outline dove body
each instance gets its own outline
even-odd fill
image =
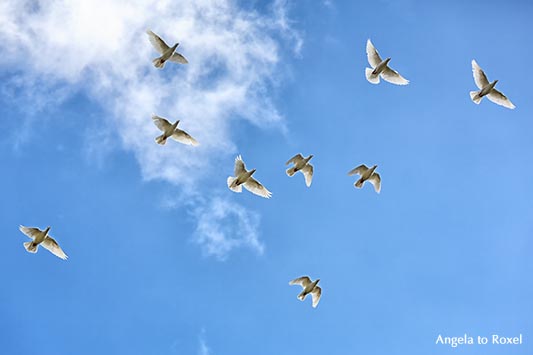
[[[365,68],[365,74],[368,81],[373,84],[380,84],[380,76],[386,81],[396,85],[406,85],[410,82],[401,76],[398,72],[389,67],[390,57],[384,60],[383,61],[378,52],[370,40],[368,38],[366,47],[368,63],[370,64],[371,68]]]
[[[46,238],[48,233],[51,228],[49,225],[44,231],[40,231],[40,233],[35,233],[34,235],[34,239],[33,241],[24,243],[24,245],[27,251],[35,253],[37,251],[38,245],[42,243],[45,239]]]
[[[53,254],[60,258],[64,260],[68,258],[57,242],[48,234],[51,227],[47,227],[44,231],[37,228],[21,226],[18,227],[20,231],[33,241],[23,243],[24,248],[31,253],[37,253],[39,245],[42,246]]]
[[[311,186],[314,169],[312,165],[308,162],[313,158],[313,155],[309,155],[309,156],[305,158],[300,154],[297,154],[288,161],[287,160],[286,166],[293,162],[293,166],[286,170],[286,174],[290,177],[294,176],[295,172],[301,171],[305,178],[305,182],[308,188]]]
[[[249,171],[245,171],[241,173],[235,178],[229,188],[236,187],[243,184],[248,181],[251,176],[256,172],[256,169],[253,169]]]
[[[181,120],[177,120],[174,124],[170,125],[163,133],[163,134],[157,137],[156,138],[156,142],[159,144],[163,145],[165,144],[167,139],[173,135],[180,121]]]
[[[290,176],[292,176],[297,172],[303,169],[309,162],[313,157],[313,155],[309,155],[307,158],[299,159],[294,159],[294,166],[290,168],[287,170],[287,174]]]
[[[311,294],[312,300],[312,308],[316,308],[320,300],[321,296],[321,289],[318,285],[320,279],[316,279],[315,281],[311,281],[311,279],[307,276],[303,276],[289,282],[289,285],[300,285],[303,289],[297,297],[299,300],[304,301],[307,295]]]
[[[176,51],[176,50],[180,43],[177,43],[172,46],[168,46],[160,37],[150,30],[146,30],[149,37],[149,40],[156,51],[160,53],[160,57],[153,59],[152,62],[156,68],[161,69],[163,68],[166,61],[182,64],[187,64],[188,62],[186,58],[182,55]]]
[[[390,57],[384,60],[376,66],[372,72],[372,76],[376,76],[380,74],[386,69],[389,62],[390,62],[391,58]]]
[[[509,109],[514,109],[515,105],[501,92],[494,88],[498,80],[494,80],[493,82],[489,82],[487,77],[483,70],[479,66],[475,60],[472,60],[472,67],[473,75],[475,83],[479,90],[480,91],[470,91],[470,98],[474,103],[479,104],[483,97],[487,97],[491,101],[501,106],[505,107]]]
[[[363,164],[351,170],[351,171],[347,174],[351,176],[359,173],[360,177],[355,183],[354,186],[357,188],[362,188],[365,182],[368,181],[373,185],[376,192],[379,193],[381,188],[381,178],[379,174],[375,171],[378,165],[375,165],[370,168]]]
[[[498,81],[499,80],[494,80],[493,82],[483,87],[477,94],[480,98],[485,96],[489,94],[493,89]]]
[[[175,45],[171,47],[163,53],[160,57],[153,59],[153,63],[155,67],[160,69],[164,67],[165,62],[173,55],[176,49],[179,45],[179,43],[176,43]]]
[[[365,181],[369,179],[377,168],[377,165],[374,165],[369,169],[362,173],[360,179],[355,183],[357,187],[361,187]]]
[[[304,300],[306,296],[312,292],[320,281],[320,279],[318,279],[307,285],[297,297],[301,300]]]
[[[159,136],[155,138],[157,144],[164,145],[169,137],[183,144],[195,146],[199,145],[198,141],[186,132],[182,130],[177,128],[177,127],[181,120],[177,120],[173,125],[166,119],[153,114],[152,119],[154,123],[163,133]]]
[[[266,198],[271,198],[272,193],[265,188],[259,181],[255,180],[252,176],[256,171],[256,169],[247,170],[240,154],[235,160],[234,177],[230,175],[227,179],[227,184],[228,188],[234,192],[241,193],[243,185],[248,191],[259,196]]]

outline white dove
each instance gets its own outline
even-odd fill
[[[150,30],[145,31],[149,36],[149,40],[153,46],[161,55],[160,57],[153,59],[153,63],[156,68],[163,69],[164,65],[167,60],[175,63],[186,64],[188,63],[187,59],[184,56],[177,52],[174,52],[179,45],[179,43],[174,44],[172,47],[169,47],[160,37]]]
[[[31,253],[36,253],[40,244],[46,249],[50,251],[51,253],[64,260],[68,258],[68,257],[63,251],[58,244],[53,238],[48,235],[48,233],[51,227],[48,227],[43,231],[37,228],[31,228],[20,225],[19,227],[20,231],[30,238],[32,239],[32,241],[23,243],[26,250]]]
[[[167,139],[171,138],[183,144],[195,146],[200,144],[191,136],[186,132],[182,130],[177,128],[180,121],[181,120],[177,120],[173,125],[166,119],[158,116],[152,113],[152,117],[154,124],[164,133],[159,136],[155,138],[156,143],[163,145],[165,144]]]
[[[376,192],[379,193],[381,188],[381,179],[379,174],[375,172],[377,165],[375,165],[370,168],[363,164],[351,170],[348,174],[350,176],[357,174],[361,176],[359,180],[355,182],[354,186],[361,189],[365,181],[369,181],[373,185]]]
[[[494,80],[491,84],[488,80],[483,70],[479,66],[475,60],[472,60],[472,69],[475,82],[480,91],[471,91],[470,96],[473,102],[477,104],[481,103],[481,99],[485,96],[491,101],[497,104],[513,110],[515,106],[505,95],[494,88],[498,80]]]
[[[227,184],[229,188],[233,191],[238,193],[242,192],[242,186],[252,193],[265,198],[271,198],[272,193],[266,189],[263,185],[252,177],[256,170],[254,169],[247,171],[244,163],[240,155],[235,158],[235,166],[234,171],[235,177],[229,176],[227,179]]]
[[[370,40],[369,38],[367,41],[366,49],[368,61],[372,68],[365,68],[366,77],[369,82],[373,84],[378,84],[380,81],[379,77],[381,76],[384,80],[397,85],[406,85],[410,82],[399,74],[399,73],[389,67],[388,64],[391,59],[390,57],[384,60],[382,60],[377,51]]]
[[[286,170],[287,175],[291,177],[297,172],[300,171],[303,173],[307,187],[311,187],[310,186],[312,182],[313,172],[313,166],[309,162],[314,155],[310,155],[305,159],[301,154],[297,154],[288,161],[287,160],[286,166],[293,162],[293,166]]]
[[[302,286],[303,291],[296,297],[302,301],[304,301],[307,295],[311,293],[312,299],[312,308],[316,308],[320,300],[321,296],[321,288],[317,284],[319,283],[320,279],[313,281],[307,276],[303,276],[293,280],[289,282],[289,285],[293,285],[297,284]]]

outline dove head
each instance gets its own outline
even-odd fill
[[[178,125],[180,121],[181,120],[176,120],[176,121],[173,125],[173,126],[175,129]]]
[[[250,176],[252,176],[256,171],[256,169],[251,169],[253,170],[250,170],[249,174],[250,172]]]
[[[385,64],[388,64],[390,62],[391,58],[392,57],[389,57],[384,60]]]
[[[47,234],[51,228],[49,225],[45,230],[44,233]]]
[[[309,154],[308,161],[312,159],[312,158],[315,156],[311,154],[310,156]]]
[[[499,80],[494,80],[491,84],[492,87],[494,87],[498,81]]]

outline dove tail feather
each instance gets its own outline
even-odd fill
[[[379,84],[380,81],[379,74],[371,74],[373,73],[373,69],[369,68],[365,68],[365,74],[368,81],[373,84]]]
[[[296,168],[294,167],[292,167],[286,170],[286,174],[291,177],[296,173]]]
[[[361,188],[363,186],[364,182],[361,178],[360,180],[359,180],[356,182],[355,182],[354,186],[358,188]]]
[[[231,176],[230,175],[227,179],[227,182],[228,188],[235,192],[241,193],[242,191],[242,185],[233,185],[233,182],[237,179]]]
[[[156,143],[161,145],[165,145],[167,138],[166,139],[164,135],[165,134],[161,135],[155,138]]]
[[[161,69],[164,67],[165,61],[162,60],[161,57],[160,57],[153,59],[153,61],[152,62],[156,68]]]
[[[471,91],[470,94],[470,96],[472,100],[474,103],[479,104],[481,102],[482,98],[483,97],[479,96],[479,91]]]
[[[38,245],[33,243],[34,242],[25,242],[23,244],[26,250],[31,253],[36,253],[38,248]]]

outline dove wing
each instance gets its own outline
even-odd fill
[[[147,30],[146,33],[148,34],[150,43],[151,43],[156,50],[157,51],[161,54],[165,52],[170,48],[160,37],[150,30]]]
[[[307,187],[310,187],[312,182],[313,174],[313,170],[314,172],[313,166],[310,164],[306,164],[301,170],[305,178],[305,180]]]
[[[373,185],[376,192],[379,193],[381,188],[381,179],[379,174],[377,173],[373,173],[372,176],[367,180]]]
[[[290,281],[289,284],[290,285],[299,285],[305,288],[311,283],[311,279],[307,276],[304,276],[300,277]]]
[[[181,143],[188,145],[196,146],[200,144],[191,136],[186,132],[182,130],[178,129],[177,128],[171,137],[175,140]]]
[[[286,165],[288,165],[292,163],[296,164],[299,161],[303,160],[303,156],[299,153],[297,154],[288,161],[287,160]]]
[[[184,64],[188,64],[188,62],[186,58],[184,56],[177,52],[175,52],[168,60],[175,63]]]
[[[388,67],[386,67],[381,74],[384,80],[397,85],[407,85],[410,81],[406,79],[399,74],[399,73],[392,69]]]
[[[357,174],[361,175],[365,173],[368,169],[369,168],[365,165],[363,164],[351,170],[348,174],[350,176]]]
[[[161,131],[165,132],[171,125],[171,123],[166,119],[153,114],[152,117],[154,123]]]
[[[320,300],[321,296],[321,288],[318,286],[317,286],[311,291],[312,299],[312,307],[315,308],[316,308]]]
[[[242,159],[241,155],[240,155],[236,157],[235,162],[235,166],[234,171],[235,177],[237,177],[242,173],[246,171],[245,165]]]
[[[252,177],[250,177],[244,184],[245,188],[252,193],[265,198],[270,198],[272,194],[271,192],[266,189],[263,185]]]
[[[514,109],[516,107],[515,106],[504,94],[499,91],[495,89],[492,89],[488,95],[487,93],[487,98],[491,101],[497,104],[505,107],[510,109]]]
[[[475,60],[472,60],[472,67],[473,75],[476,85],[479,89],[484,89],[482,88],[490,84],[484,72],[479,66]]]
[[[374,68],[379,65],[382,61],[382,60],[372,42],[368,38],[366,48],[367,58],[370,65]]]
[[[41,244],[44,248],[50,251],[51,253],[64,260],[66,260],[68,257],[63,251],[56,241],[51,237],[47,236]]]
[[[32,239],[36,239],[34,238],[43,232],[37,228],[33,228],[27,227],[20,225],[19,228],[19,230],[27,236]]]

